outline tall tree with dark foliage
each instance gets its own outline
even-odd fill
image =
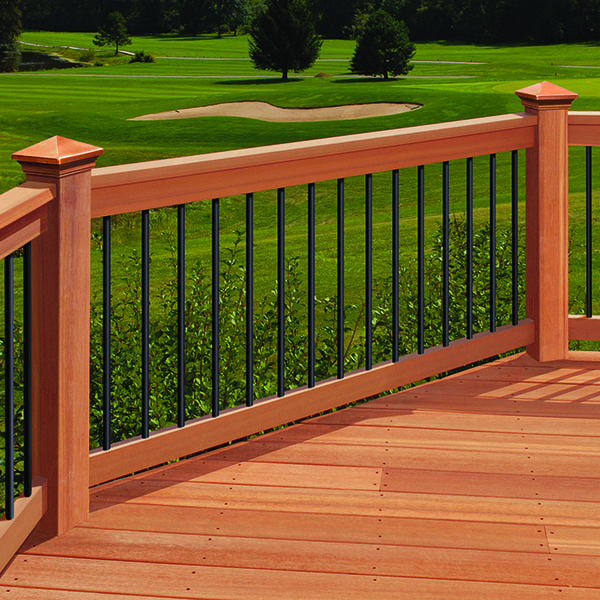
[[[264,9],[257,14],[251,24],[249,44],[249,53],[256,69],[282,72],[282,80],[287,81],[289,71],[300,72],[305,70],[314,64],[319,55],[322,44],[322,40],[315,30],[314,19],[304,0],[270,0]]]
[[[14,49],[22,30],[20,0],[0,0],[0,53]]]
[[[409,40],[408,31],[404,23],[396,20],[384,11],[378,10],[370,15],[358,38],[354,54],[351,63],[351,71],[358,74],[380,76],[387,80],[390,76],[398,76],[408,73],[413,67],[409,62],[415,52],[415,45]]]

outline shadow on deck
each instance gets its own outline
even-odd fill
[[[111,598],[295,599],[406,598],[482,599],[600,598],[600,362],[576,361],[540,364],[523,354],[361,405],[335,412],[220,450],[92,489],[90,520],[56,539],[29,539],[0,579],[0,590],[6,598],[82,599]]]

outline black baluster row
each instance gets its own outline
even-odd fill
[[[473,158],[467,158],[467,179],[466,204],[467,248],[466,283],[467,304],[466,323],[466,339],[472,339],[473,335]]]
[[[254,399],[254,360],[253,337],[254,333],[253,326],[254,318],[253,314],[254,298],[254,260],[253,247],[254,243],[253,230],[253,220],[254,222],[253,209],[254,201],[253,194],[250,193],[246,195],[246,274],[247,278],[246,285],[246,406],[252,406]]]
[[[315,337],[316,333],[315,312],[316,279],[315,260],[316,250],[315,227],[315,184],[311,183],[308,187],[308,370],[308,387],[311,388],[315,386],[315,368],[316,356]]]
[[[491,154],[490,159],[490,223],[489,276],[490,280],[489,289],[490,296],[489,301],[490,306],[489,308],[490,312],[489,316],[490,320],[490,332],[496,331],[496,154]]]
[[[277,297],[278,315],[278,359],[277,382],[277,393],[278,397],[283,397],[285,390],[285,285],[285,191],[282,187],[277,190],[277,238],[278,242],[277,261],[277,277],[278,293]]]
[[[4,258],[4,344],[5,366],[5,495],[5,516],[9,520],[14,519],[14,489],[15,481],[14,470],[15,466],[14,445],[15,406],[14,401],[14,259],[12,254]]]
[[[392,289],[392,329],[393,333],[392,344],[392,362],[399,362],[399,332],[400,328],[399,317],[399,216],[399,171],[395,169],[392,173]]]
[[[185,207],[180,205],[177,209],[178,304],[177,377],[177,426],[184,427],[185,420]],[[279,188],[277,194],[277,394],[281,398],[285,393],[285,309],[285,188]],[[254,400],[254,369],[253,326],[254,282],[253,193],[248,193],[246,199],[246,404],[252,407]],[[149,436],[149,211],[142,211],[142,437]],[[373,367],[373,179],[371,173],[365,176],[365,370]],[[219,417],[219,318],[219,199],[212,200],[212,417]],[[344,330],[345,326],[344,179],[337,179],[337,376],[340,380],[345,374]],[[417,353],[424,354],[425,345],[425,166],[417,168],[417,297]],[[315,310],[315,184],[308,184],[308,362],[307,387],[315,387],[316,335]],[[450,171],[448,161],[442,164],[442,342],[445,347],[450,343],[450,305]],[[103,448],[110,449],[110,402],[111,396],[110,341],[110,216],[104,222],[104,421]],[[392,173],[392,322],[393,326],[392,361],[399,361],[399,308],[400,304],[399,257],[399,171],[395,169]],[[473,303],[473,158],[467,158],[466,163],[466,338],[473,338],[474,309]],[[490,211],[489,318],[491,332],[496,330],[496,156],[491,154],[489,171]],[[518,154],[515,150],[512,155],[513,325],[518,321]]]
[[[450,280],[450,234],[449,230],[450,214],[450,189],[449,162],[443,162],[442,167],[442,345],[447,347],[450,341],[449,304]],[[473,225],[474,221],[473,192],[474,185],[473,158],[468,158],[466,164],[466,338],[472,340],[474,318],[473,295]],[[424,302],[425,292],[424,273],[425,253],[424,230],[424,166],[419,166],[417,170],[417,263],[418,295],[417,350],[420,354],[424,352]],[[497,201],[497,163],[496,154],[491,154],[489,168],[490,220],[489,273],[490,282],[489,297],[489,310],[490,332],[496,331],[497,311],[496,257]],[[518,324],[519,299],[518,279],[519,275],[518,258],[518,151],[513,151],[511,158],[512,247],[512,325]],[[394,324],[394,332],[399,331]],[[398,284],[394,280],[394,289]],[[395,271],[399,268],[394,264]],[[398,218],[395,212],[393,218]]]
[[[589,145],[586,149],[586,317],[591,318],[593,314],[592,309],[592,149]]]
[[[337,184],[337,300],[338,304],[337,311],[337,375],[338,379],[344,378],[344,315],[345,311],[344,280],[344,179],[338,179]]]
[[[32,436],[32,309],[31,244],[27,243],[23,249],[23,343],[24,347],[23,358],[24,381],[23,386],[23,409],[24,431],[24,497],[30,497],[32,493],[33,472],[32,467],[32,447],[33,443]]]
[[[4,436],[5,440],[4,449],[5,475],[4,491],[5,501],[5,518],[11,521],[14,517],[15,485],[15,352],[14,326],[15,318],[14,263],[14,254],[10,254],[4,260],[4,329],[5,387]],[[23,441],[22,454],[24,479],[23,484],[25,498],[32,495],[32,406],[31,383],[32,379],[31,318],[32,297],[31,292],[31,247],[28,243],[23,249],[23,373]]]
[[[449,232],[450,217],[449,206],[450,193],[449,192],[449,162],[443,162],[442,200],[443,236],[443,281],[442,316],[443,324],[442,328],[443,334],[443,347],[449,346],[449,333],[450,329],[449,316],[450,311],[449,300],[449,285],[450,281],[449,270],[449,249],[450,245]]]
[[[219,212],[219,199],[214,198],[212,202],[212,345],[212,414],[213,418],[219,417],[219,391],[220,375],[219,352],[220,347],[219,322]]]
[[[511,192],[512,226],[512,324],[517,326],[519,319],[519,268],[518,264],[519,248],[519,233],[518,210],[519,193],[518,186],[518,151],[512,151],[511,162]]]
[[[371,370],[372,366],[372,289],[373,282],[372,247],[373,238],[372,223],[372,204],[373,200],[372,181],[372,175],[367,173],[365,181],[365,271],[365,370]]]
[[[142,213],[142,259],[141,290],[142,306],[141,304],[142,330],[142,417],[141,438],[149,438],[149,399],[150,385],[149,362],[149,327],[150,307],[149,274],[150,255],[149,246],[149,211],[145,209]]]
[[[179,205],[177,208],[177,262],[177,320],[178,324],[177,347],[177,426],[181,428],[185,426],[185,413],[186,409],[185,400],[185,311],[186,303],[185,270],[185,205]]]
[[[417,172],[418,176],[417,195],[417,228],[418,260],[418,315],[417,338],[417,348],[418,354],[424,354],[424,323],[425,301],[425,282],[424,273],[425,257],[424,234],[424,200],[425,196],[424,181],[424,166],[419,166]]]
[[[112,388],[111,345],[111,217],[109,216],[103,218],[103,424],[102,445],[104,450],[109,450],[111,447],[111,402]]]

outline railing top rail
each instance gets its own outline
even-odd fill
[[[40,208],[55,198],[55,185],[38,182],[26,182],[0,195],[0,232],[6,227]]]
[[[238,194],[389,170],[529,147],[534,144],[534,128],[537,122],[536,115],[518,113],[475,119],[277,145],[94,169],[92,176],[92,216],[96,217]]]
[[[569,145],[576,146],[600,146],[600,111],[569,111],[568,116],[569,133],[568,140]]]
[[[46,205],[56,197],[55,185],[38,182],[27,182],[0,195],[0,259],[6,256],[40,235],[46,229]]]

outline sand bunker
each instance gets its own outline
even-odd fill
[[[375,103],[316,108],[280,108],[264,102],[233,102],[201,107],[184,109],[145,115],[129,119],[135,121],[146,120],[166,120],[207,116],[219,116],[244,117],[273,122],[301,122],[354,119],[397,114],[421,108],[420,104],[404,103]]]

